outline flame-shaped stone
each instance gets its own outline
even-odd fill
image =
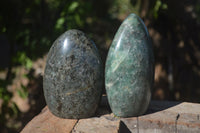
[[[138,16],[134,14],[130,14],[123,22],[119,28],[110,47],[106,62],[105,77],[106,90],[109,103],[112,110],[114,114],[120,117],[126,117],[142,115],[147,109],[150,101],[151,95],[151,90],[154,78],[154,62],[152,46],[148,32],[146,27],[143,22]]]

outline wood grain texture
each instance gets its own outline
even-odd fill
[[[151,101],[150,105],[146,114],[139,117],[122,118],[116,117],[111,113],[105,96],[104,98],[103,96],[101,105],[96,116],[98,117],[92,117],[92,118],[76,120],[77,119],[65,119],[59,118],[55,116],[51,113],[47,107],[44,108],[42,112],[31,120],[25,127],[22,131],[22,133],[53,133],[57,132],[62,133],[71,133],[69,132],[78,133],[85,133],[102,132],[125,133],[133,132],[134,133],[167,133],[171,132],[176,133],[200,133],[200,104],[194,103],[182,102],[156,101]]]
[[[21,132],[22,133],[70,133],[72,130],[77,121],[76,119],[64,119],[54,116],[49,110],[47,106],[46,106],[39,115],[38,115],[31,120]]]

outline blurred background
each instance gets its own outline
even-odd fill
[[[81,30],[87,34],[96,44],[99,50],[104,64],[108,50],[114,36],[122,21],[126,18],[129,13],[135,13],[143,19],[149,31],[153,43],[155,59],[155,81],[152,96],[152,100],[168,100],[194,102],[200,102],[200,11],[200,0],[138,0],[67,0],[63,1],[55,0],[1,0],[0,3],[0,133],[15,133],[20,131],[34,116],[38,114],[45,105],[42,87],[42,79],[45,65],[46,55],[54,40],[61,34],[67,30],[74,28]]]

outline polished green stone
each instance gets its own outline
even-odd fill
[[[94,43],[82,32],[78,30],[69,30],[62,34],[53,44],[48,54],[46,64],[43,81],[43,86],[45,99],[48,106],[51,112],[55,115],[62,118],[73,118],[77,119],[90,117],[94,115],[98,105],[101,95],[103,84],[103,66],[97,49]]]
[[[151,97],[151,89],[153,84],[154,76],[154,62],[152,46],[148,32],[146,27],[143,22],[138,16],[134,14],[130,14],[123,22],[119,28],[110,47],[106,62],[105,74],[105,78],[106,90],[108,99],[111,109],[115,115],[121,117],[125,117],[138,116],[144,114],[148,107]]]

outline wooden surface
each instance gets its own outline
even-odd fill
[[[200,133],[200,104],[184,102],[180,103],[179,102],[157,101],[153,101],[151,102],[147,112],[145,115],[137,117],[126,118],[122,118],[114,117],[110,110],[105,96],[102,99],[101,105],[98,110],[96,116],[91,118],[78,120],[74,119],[65,119],[59,118],[55,116],[49,111],[48,107],[45,107],[40,114],[33,118],[25,127],[21,132],[24,133],[71,133],[69,132],[76,133],[121,133],[128,133],[132,132],[139,133]]]
[[[22,133],[67,133],[71,132],[71,131],[76,123],[77,123],[77,120],[73,119],[62,119],[55,116],[50,112],[47,106],[46,106],[39,115],[35,116],[26,126],[22,131]]]

